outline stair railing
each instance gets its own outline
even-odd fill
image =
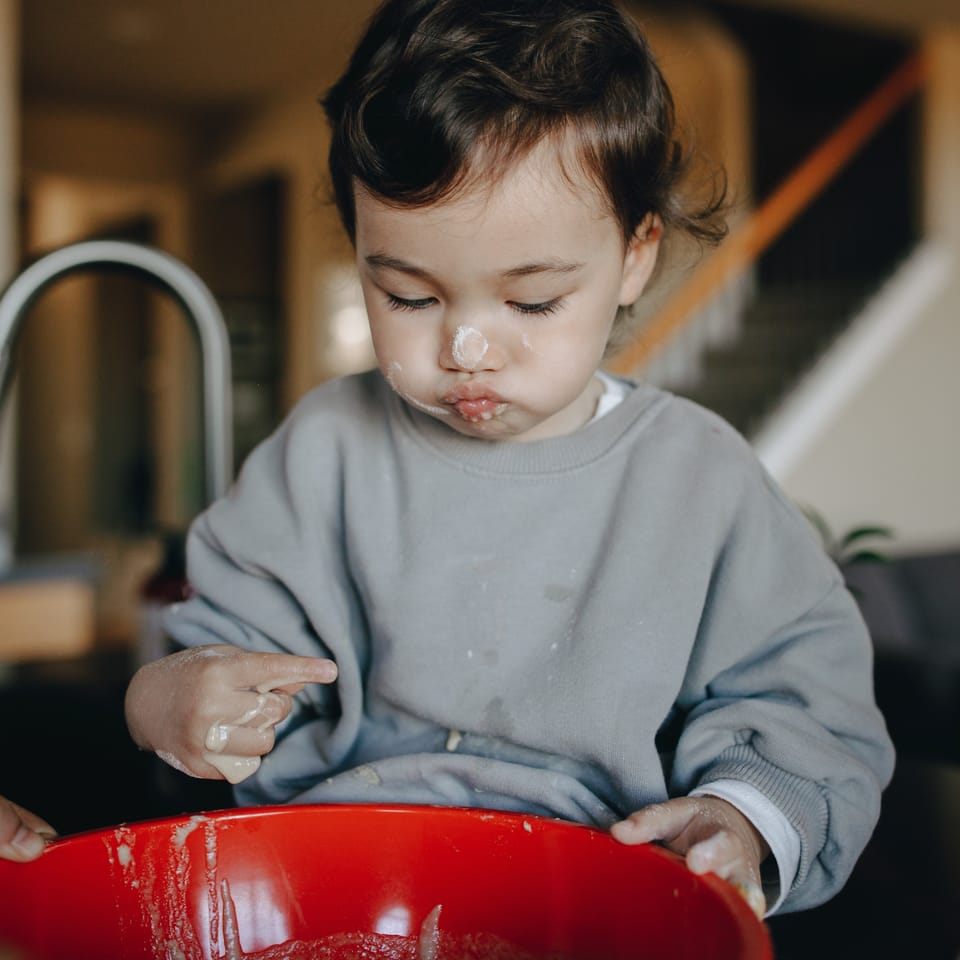
[[[749,286],[749,275],[759,258],[812,203],[908,99],[924,87],[927,70],[922,52],[909,57],[831,134],[822,142],[717,250],[703,260],[690,277],[644,327],[638,336],[610,361],[607,368],[622,375],[635,375],[645,367],[700,315],[726,300],[742,298],[742,291]]]

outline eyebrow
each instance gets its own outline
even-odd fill
[[[428,271],[401,259],[382,253],[374,253],[364,257],[364,261],[373,268],[387,269],[419,277],[429,277]]]
[[[503,272],[503,276],[507,278],[520,277],[543,273],[549,273],[566,274],[575,272],[583,268],[584,263],[567,261],[557,258],[548,258],[548,260],[518,265]]]
[[[583,263],[567,261],[560,258],[549,258],[545,260],[521,264],[507,269],[500,273],[502,277],[509,279],[545,273],[568,274],[582,269]],[[383,253],[374,253],[364,257],[366,263],[374,268],[387,269],[422,278],[430,278],[428,271],[409,262]]]

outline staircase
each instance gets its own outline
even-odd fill
[[[715,411],[751,440],[800,380],[837,339],[919,243],[917,149],[925,65],[919,55],[904,55],[904,44],[843,31],[831,38],[825,25],[741,12],[731,23],[749,53],[754,69],[758,191],[766,192],[755,211],[672,297],[612,366],[614,372],[637,375]],[[848,68],[854,53],[865,55],[875,79],[863,97],[864,75]],[[788,168],[784,156],[799,149],[806,158]],[[818,37],[818,58],[812,64],[807,54]],[[843,77],[853,77],[853,87],[844,87]]]
[[[792,386],[821,356],[857,313],[878,284],[865,281],[834,281],[809,284],[783,282],[762,287],[741,317],[739,335],[731,344],[708,348],[700,358],[700,375],[695,385],[688,387],[673,387],[674,392],[684,395],[719,414],[747,437],[752,437],[761,424],[786,396]]]

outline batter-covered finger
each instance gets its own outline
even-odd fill
[[[219,771],[226,780],[232,784],[236,784],[252,775],[260,767],[261,757],[243,757],[231,755],[225,755],[207,754],[206,759],[213,767]]]
[[[206,731],[204,746],[208,754],[220,755],[233,754],[244,756],[260,756],[272,750],[275,742],[274,728],[271,724],[263,728],[235,725],[230,723],[214,722]]]

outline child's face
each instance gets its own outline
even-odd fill
[[[655,264],[657,231],[626,244],[591,180],[578,172],[581,182],[563,177],[554,145],[545,141],[498,179],[492,188],[481,184],[431,206],[416,208],[389,206],[361,189],[356,189],[356,247],[362,285],[379,366],[392,386],[406,401],[463,434],[486,439],[527,441],[557,436],[578,429],[592,417],[601,388],[595,376],[619,307],[637,300]]]

